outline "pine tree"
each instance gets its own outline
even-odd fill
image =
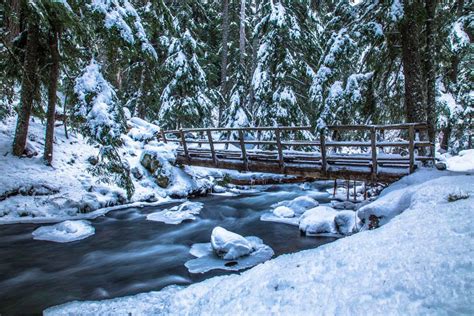
[[[261,9],[267,12],[255,29],[255,33],[260,34],[261,38],[258,50],[256,68],[252,80],[252,86],[255,96],[254,106],[256,110],[254,119],[256,126],[301,125],[308,125],[307,114],[301,109],[306,100],[304,96],[298,93],[297,87],[300,83],[300,78],[304,77],[306,65],[302,57],[304,39],[298,19],[293,10],[291,2],[284,3],[271,1]]]
[[[173,128],[205,126],[211,122],[211,103],[209,98],[205,74],[199,63],[197,54],[198,44],[188,28],[178,30],[176,37],[162,37],[162,44],[168,47],[168,52],[167,57],[164,63],[167,74],[168,82],[162,93],[160,100],[161,106],[159,114],[159,122],[163,128]]]

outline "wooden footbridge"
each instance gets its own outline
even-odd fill
[[[177,158],[177,164],[246,171],[283,174],[316,179],[341,179],[374,182],[392,182],[407,174],[411,173],[421,164],[428,164],[434,160],[434,144],[422,139],[427,139],[427,125],[423,123],[409,123],[407,124],[379,125],[353,125],[329,126],[315,137],[311,126],[295,127],[202,128],[161,131],[159,138],[165,142],[174,142],[179,144]]]

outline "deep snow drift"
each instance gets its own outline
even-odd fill
[[[378,229],[364,231],[318,248],[278,257],[241,274],[212,278],[185,288],[171,286],[161,291],[97,302],[73,302],[46,310],[46,315],[95,314],[112,314],[116,315],[143,314],[186,315],[209,314],[229,315],[244,314],[441,314],[474,314],[474,290],[471,285],[474,278],[473,254],[474,246],[472,237],[474,225],[474,176],[470,175],[433,171],[418,172],[402,179],[389,188],[376,202],[386,211],[377,214],[388,217],[399,214]],[[410,191],[410,199],[393,199],[393,194],[401,195]],[[370,213],[368,205],[359,215],[363,219]],[[456,199],[460,190],[465,193]]]

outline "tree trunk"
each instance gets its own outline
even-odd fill
[[[448,122],[446,127],[442,129],[443,135],[440,145],[441,149],[447,151],[449,147],[449,141],[451,133],[451,124],[452,123]]]
[[[402,57],[403,69],[405,80],[405,110],[407,122],[426,122],[426,106],[424,90],[423,69],[421,60],[419,34],[419,27],[416,20],[416,4],[411,3],[409,0],[405,0],[405,16],[400,26],[402,45]]]
[[[257,67],[257,61],[259,45],[259,40],[258,36],[253,36],[251,48],[251,69],[250,80],[252,83],[253,75]],[[253,86],[251,82],[250,87],[249,100],[249,104],[248,108],[251,113],[255,113],[255,91]],[[256,0],[251,4],[255,7],[255,11],[253,10],[252,9],[253,19],[258,15],[259,4],[258,0]],[[253,27],[255,26],[254,24]]]
[[[48,90],[48,101],[47,118],[46,131],[44,153],[43,157],[47,164],[51,165],[53,158],[54,125],[55,121],[55,111],[57,99],[57,90],[59,75],[59,69],[60,57],[58,47],[58,31],[53,28],[50,35],[49,40],[49,44],[51,56],[51,63],[49,83]]]
[[[245,33],[246,13],[246,0],[241,0],[240,17],[239,39],[239,41],[240,63],[243,68],[245,65],[245,49],[246,42]]]
[[[24,152],[27,138],[29,122],[31,113],[33,100],[35,92],[35,84],[37,81],[38,44],[39,34],[39,28],[38,24],[29,22],[28,30],[26,52],[24,66],[25,72],[23,73],[21,93],[20,106],[18,113],[17,123],[13,145],[13,154],[20,157]]]
[[[426,38],[425,66],[426,86],[426,114],[428,126],[428,133],[429,141],[434,143],[436,135],[436,99],[435,101],[436,93],[436,71],[435,67],[436,63],[436,56],[434,26],[434,22],[436,11],[436,0],[425,0],[426,20],[425,26]]]
[[[228,46],[229,24],[229,13],[228,15],[229,8],[229,4],[228,0],[223,0],[222,5],[223,22],[222,23],[222,45],[221,68],[221,93],[225,101],[227,101],[227,74],[228,52]],[[222,122],[222,115],[225,104],[220,104],[219,108],[218,119],[219,127]]]

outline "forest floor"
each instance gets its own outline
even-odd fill
[[[112,314],[117,315],[141,314],[148,315],[205,315],[333,314],[474,314],[474,289],[472,285],[474,278],[473,250],[474,206],[474,150],[468,150],[453,159],[448,159],[448,165],[457,171],[421,170],[400,180],[385,189],[376,201],[360,209],[359,217],[365,217],[371,212],[383,219],[382,226],[374,230],[366,230],[317,248],[277,257],[240,274],[212,278],[186,287],[171,286],[160,291],[102,301],[86,302],[73,302],[45,310],[46,315]]]

